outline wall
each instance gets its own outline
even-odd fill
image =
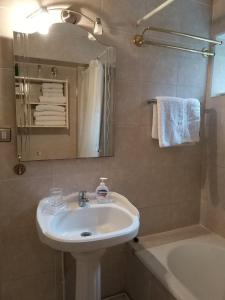
[[[225,13],[225,9],[224,2],[223,0],[212,0],[213,4],[213,17],[214,21],[224,17]]]
[[[31,299],[36,300],[60,300],[60,254],[41,244],[38,239],[35,226],[35,210],[39,200],[46,195],[52,186],[62,186],[66,194],[72,191],[84,189],[94,190],[100,176],[110,177],[109,184],[111,189],[123,194],[139,208],[141,216],[141,234],[149,234],[199,222],[201,171],[201,144],[193,146],[167,149],[159,149],[157,142],[151,140],[151,118],[152,108],[146,101],[158,95],[197,97],[203,101],[204,97],[207,62],[202,56],[153,47],[139,49],[131,44],[132,35],[136,32],[135,21],[162,1],[156,0],[124,0],[116,2],[112,0],[88,0],[76,2],[76,7],[87,7],[88,11],[103,17],[105,40],[118,48],[118,62],[116,86],[115,139],[115,157],[111,158],[36,162],[26,163],[27,171],[22,177],[15,176],[12,169],[15,163],[15,132],[11,143],[5,143],[0,145],[0,208],[1,298],[5,300]],[[0,126],[15,126],[15,114],[13,92],[13,74],[11,33],[9,19],[10,10],[5,7],[16,1],[2,0],[0,11],[0,32],[1,36],[0,49]],[[180,0],[159,15],[152,18],[151,24],[205,36],[209,35],[210,19],[210,1]],[[125,249],[121,246],[108,250],[103,259],[103,295],[109,295],[124,289]],[[68,286],[72,287],[73,281],[69,275],[73,273],[73,268],[67,268]],[[202,44],[190,42],[185,45],[203,48]]]
[[[217,233],[225,237],[225,194],[224,190],[225,170],[225,144],[224,140],[225,126],[224,120],[225,120],[225,95],[210,98],[211,82],[211,76],[213,67],[213,63],[209,69],[209,80],[207,89],[209,94],[207,98],[206,106],[205,129],[206,127],[205,138],[205,147],[204,163],[205,167],[203,181],[202,206],[202,223]],[[212,28],[214,33],[225,33],[225,18],[224,1],[218,0],[213,2],[213,24]],[[220,48],[224,50],[224,45]],[[220,76],[219,71],[217,76]]]
[[[54,24],[50,29],[48,35],[42,35],[38,33],[34,33],[29,36],[26,47],[26,54],[28,57],[39,58],[54,60],[58,61],[80,63],[84,64],[88,64],[91,60],[96,58],[104,52],[107,48],[107,47],[96,42],[90,41],[87,37],[87,33],[84,29],[79,27],[72,24],[64,23]],[[18,42],[15,48],[16,55],[23,56],[24,50],[24,45],[20,42]],[[56,48],[59,51],[55,51]]]

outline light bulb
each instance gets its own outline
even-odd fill
[[[61,12],[62,14],[62,9],[58,8],[59,9],[48,9],[48,13],[50,20],[51,24],[60,23],[64,22],[62,21]]]
[[[48,34],[50,27],[52,24],[51,20],[48,13],[47,9],[45,9],[43,8],[40,13],[37,14],[34,18],[37,25],[37,31],[41,34]]]
[[[62,23],[61,14],[63,8],[57,8],[59,7],[53,8],[47,8],[43,7],[38,9],[25,18],[25,17],[18,19],[17,17],[17,21],[15,27],[15,31],[17,31],[25,33],[33,33],[38,32],[42,34],[48,34],[50,28],[52,24],[57,23]]]

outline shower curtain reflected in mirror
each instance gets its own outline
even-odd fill
[[[91,61],[88,68],[82,71],[81,72],[80,91],[78,101],[78,157],[96,157],[100,156],[99,149],[100,151],[100,142],[101,122],[103,99],[104,73],[103,64],[97,59]]]

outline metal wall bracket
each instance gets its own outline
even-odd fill
[[[26,169],[25,165],[21,163],[21,157],[22,159],[21,155],[18,155],[18,165],[17,163],[14,167],[14,170],[15,174],[19,175],[23,175],[26,171]]]

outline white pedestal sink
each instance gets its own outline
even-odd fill
[[[139,211],[124,197],[116,193],[111,193],[112,203],[99,204],[94,200],[90,200],[88,207],[79,207],[77,199],[78,192],[65,197],[67,205],[64,209],[55,215],[50,215],[46,209],[47,204],[45,198],[39,203],[36,216],[37,220],[37,225],[39,236],[42,242],[55,249],[71,253],[76,260],[76,300],[101,300],[100,275],[100,259],[103,254],[105,249],[112,246],[127,242],[137,235],[139,227]]]

